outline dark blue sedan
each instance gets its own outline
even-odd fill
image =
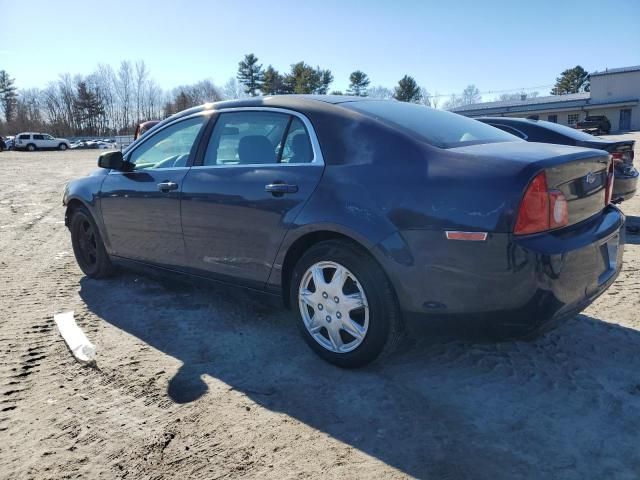
[[[530,336],[582,310],[612,283],[621,269],[624,215],[611,203],[613,166],[606,151],[529,143],[497,128],[451,113],[405,103],[338,96],[291,96],[255,98],[204,105],[170,117],[122,152],[107,152],[99,157],[100,171],[69,183],[65,191],[66,219],[78,264],[89,278],[109,276],[115,263],[137,262],[184,274],[229,283],[277,295],[296,312],[304,339],[322,358],[344,367],[360,366],[393,349],[407,319],[464,318],[504,337]]]

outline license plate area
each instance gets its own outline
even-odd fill
[[[617,270],[618,264],[618,252],[620,245],[620,237],[618,233],[599,246],[600,248],[604,264],[604,272],[599,276],[598,283],[600,284],[605,283],[610,277],[614,275]]]

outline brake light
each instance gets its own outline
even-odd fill
[[[612,159],[614,163],[623,163],[624,159],[623,158],[623,153],[621,152],[615,152],[611,154]]]
[[[567,201],[563,193],[558,190],[548,190],[546,174],[542,171],[529,184],[521,202],[514,230],[514,234],[519,235],[537,233],[561,227],[568,224],[568,206]]]
[[[605,192],[605,207],[610,203],[612,199],[614,180],[614,163],[612,160],[609,164],[607,171],[607,176]]]

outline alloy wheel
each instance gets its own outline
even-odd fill
[[[354,350],[361,345],[365,338],[369,327],[369,308],[364,289],[353,273],[343,266],[335,262],[329,261],[324,261],[313,264],[305,273],[299,286],[298,299],[299,307],[306,329],[313,339],[324,348],[335,353],[346,353]]]

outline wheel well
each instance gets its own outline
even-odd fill
[[[369,253],[366,248],[349,236],[339,233],[331,231],[317,231],[302,236],[293,243],[289,248],[285,257],[282,268],[281,280],[282,288],[282,297],[287,308],[290,308],[290,300],[289,296],[291,276],[294,268],[297,262],[308,249],[319,242],[330,240],[343,240],[352,244],[357,248]]]
[[[68,202],[65,214],[65,226],[70,227],[70,223],[73,213],[77,208],[82,207],[84,206],[82,202],[81,201],[76,199],[73,199]]]

